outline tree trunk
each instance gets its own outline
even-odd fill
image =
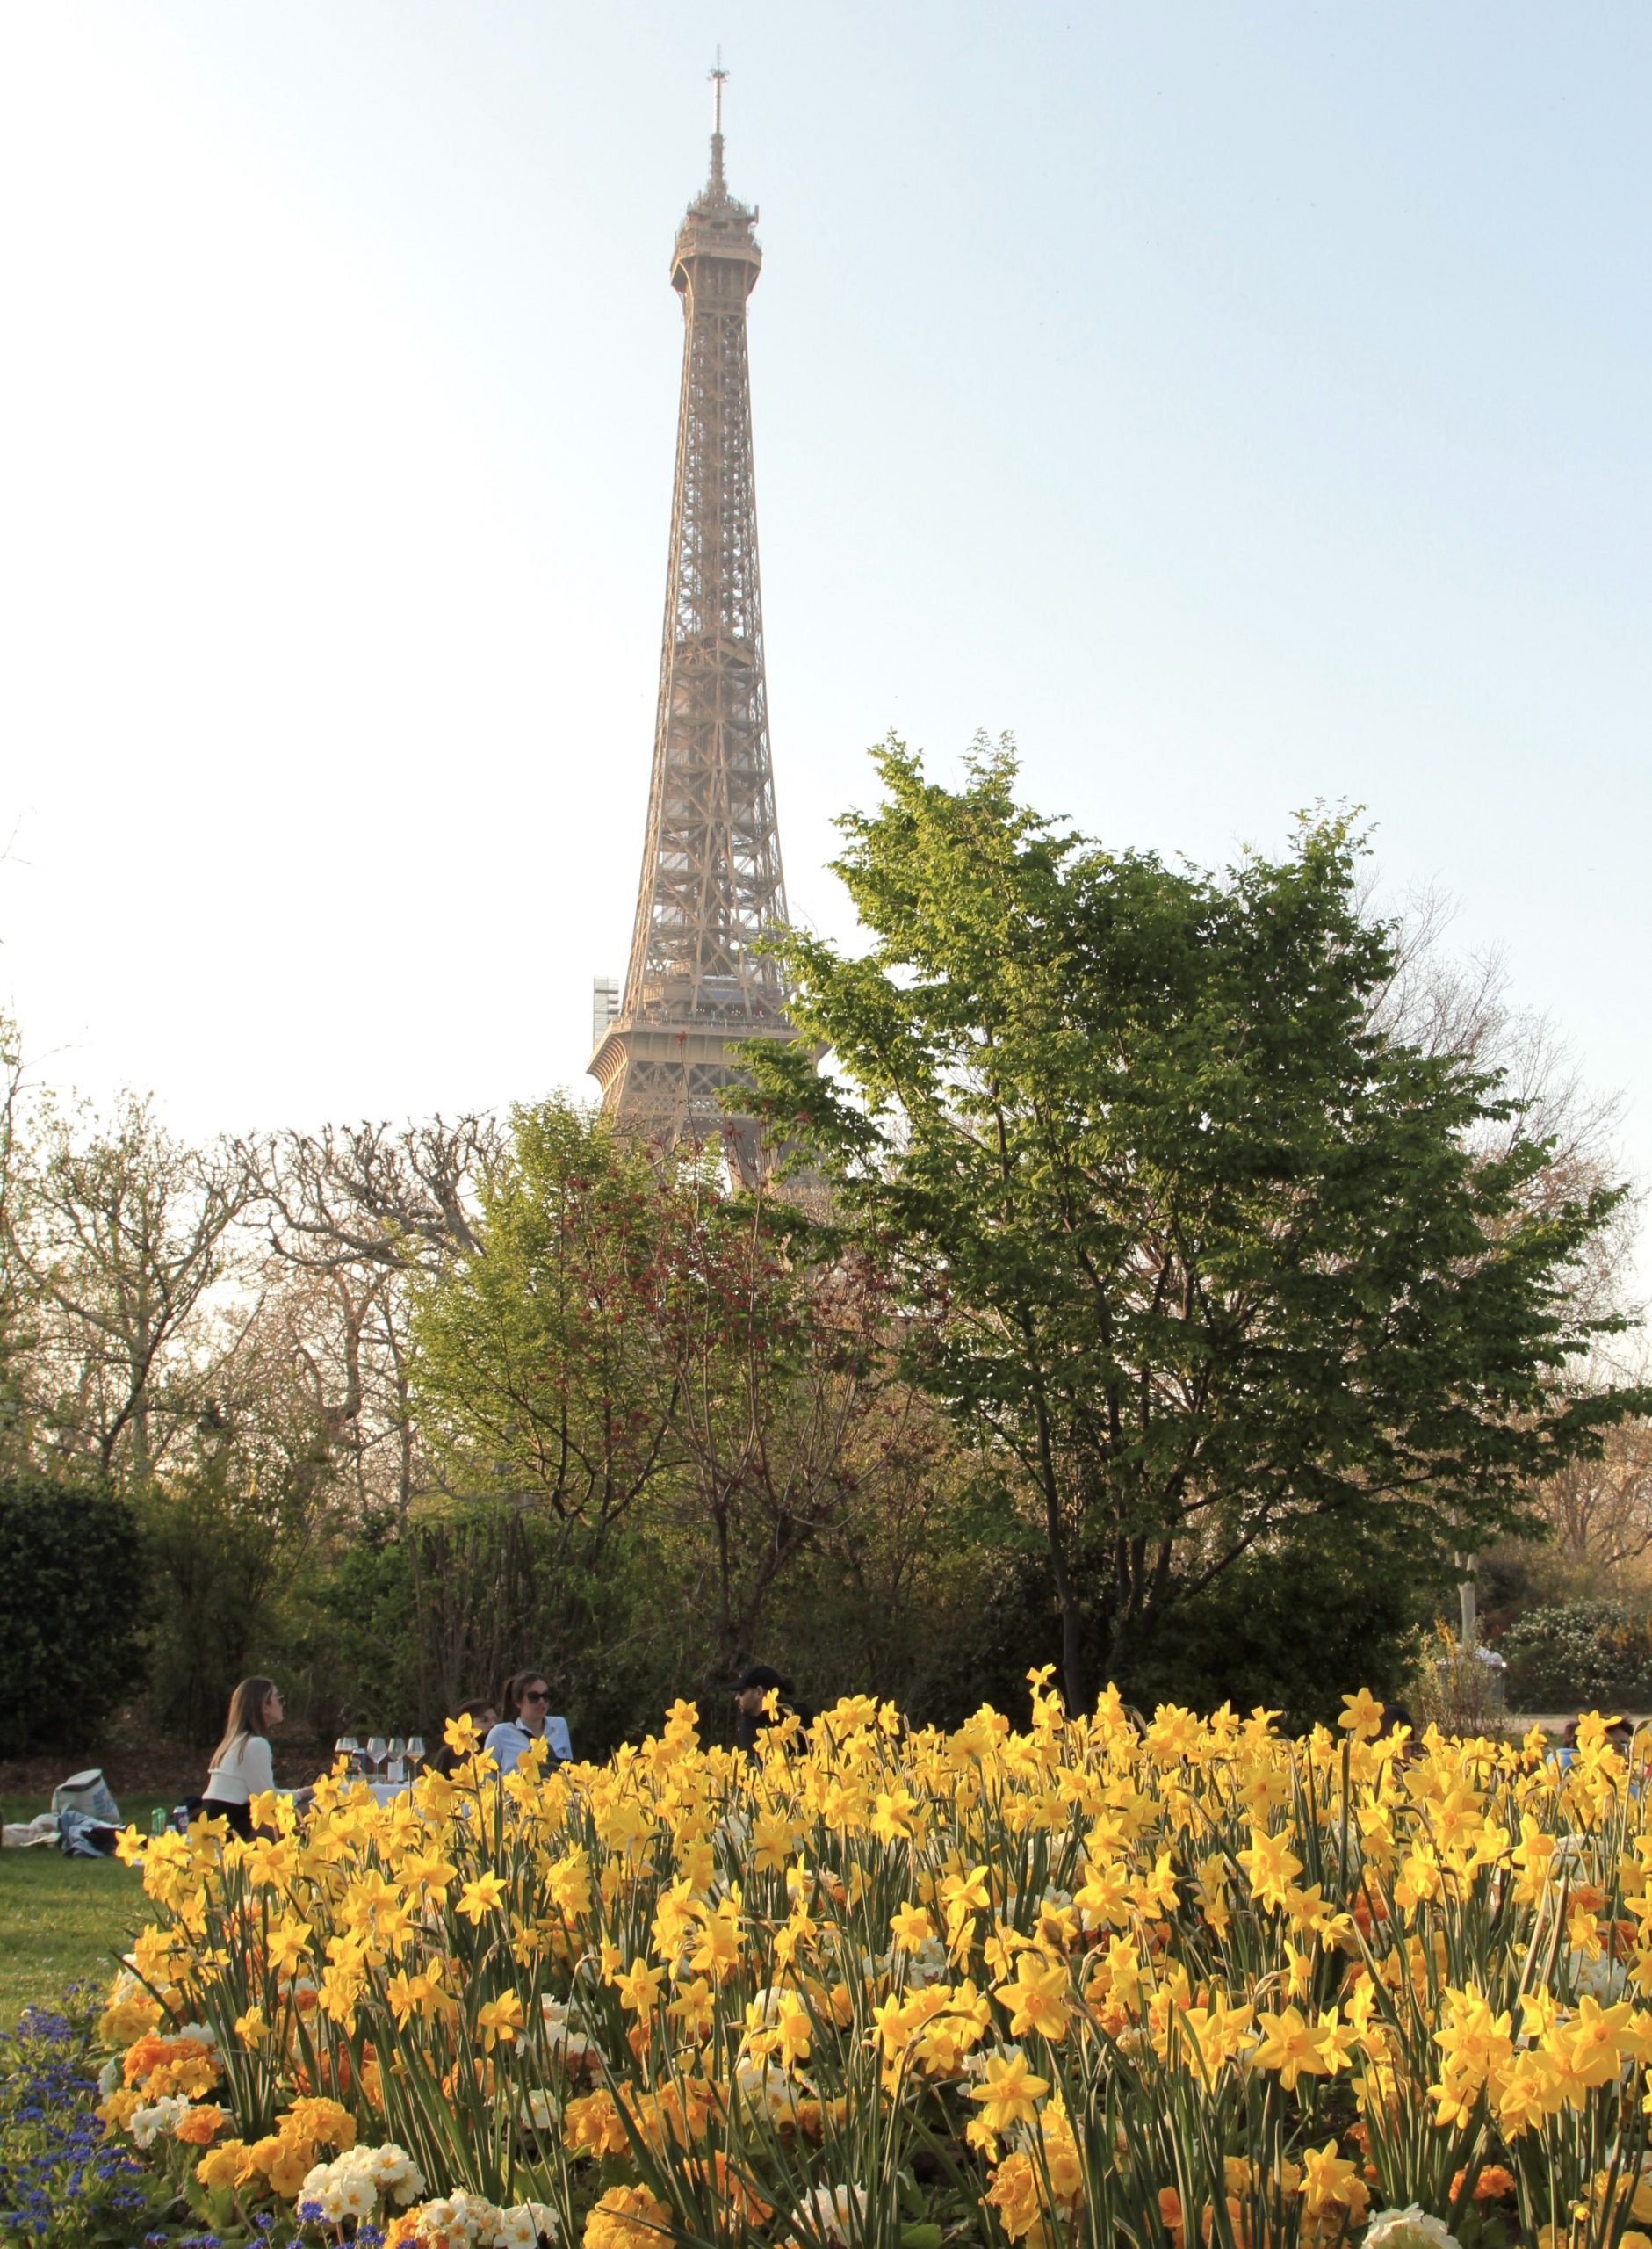
[[[1038,1435],[1042,1487],[1044,1500],[1046,1534],[1053,1584],[1061,1616],[1063,1694],[1068,1717],[1076,1717],[1088,1706],[1083,1660],[1083,1613],[1079,1597],[1068,1566],[1061,1514],[1059,1486],[1046,1417],[1041,1405],[1038,1411]]]

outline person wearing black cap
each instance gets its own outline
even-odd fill
[[[771,1666],[760,1662],[747,1666],[733,1683],[737,1746],[748,1755],[755,1756],[758,1735],[776,1722],[763,1706],[770,1690],[787,1696],[792,1692],[790,1683]]]

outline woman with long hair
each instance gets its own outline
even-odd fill
[[[282,1694],[272,1680],[256,1675],[241,1681],[232,1694],[225,1732],[211,1760],[206,1790],[198,1807],[206,1816],[223,1818],[234,1833],[249,1839],[253,1832],[249,1805],[252,1795],[275,1788],[270,1731],[281,1724],[285,1714]]]
[[[544,1673],[531,1668],[507,1681],[501,1698],[505,1714],[489,1731],[484,1746],[493,1754],[501,1775],[514,1769],[533,1739],[545,1739],[552,1763],[566,1761],[572,1758],[571,1742],[566,1718],[549,1713],[549,1692]]]

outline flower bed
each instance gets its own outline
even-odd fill
[[[142,2238],[159,2216],[146,2168],[132,2151],[100,2130],[95,2066],[90,2061],[97,2001],[91,1985],[71,1988],[60,2007],[28,2007],[13,2031],[0,2035],[0,2242],[54,2244],[54,2249]]]
[[[645,2249],[656,2241],[837,2249],[936,2249],[950,2239],[1187,2249],[1530,2241],[1546,2249],[1652,2249],[1645,2069],[1652,2050],[1652,1841],[1641,1795],[1595,1719],[1564,1774],[1536,1735],[1524,1747],[1377,1738],[1381,1706],[1351,1696],[1341,1730],[1289,1741],[1266,1721],[1163,1709],[1143,1731],[1109,1691],[1093,1717],[1067,1724],[1040,1674],[1027,1732],[985,1710],[957,1733],[908,1732],[892,1710],[862,1699],[767,1734],[759,1761],[698,1747],[689,1706],[607,1765],[495,1775],[478,1757],[381,1810],[363,1789],[325,1782],[302,1828],[271,1801],[278,1839],[127,1838],[155,1910],[102,2018],[110,2051],[101,2113],[217,2233],[291,2220],[307,2238]]]

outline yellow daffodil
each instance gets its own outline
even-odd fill
[[[982,2123],[993,2134],[1002,2136],[1020,2123],[1031,2122],[1036,2115],[1036,2102],[1049,2091],[1049,2081],[1035,2074],[1022,2054],[1014,2051],[988,2057],[983,2082],[971,2089],[968,2098],[980,2108]]]

